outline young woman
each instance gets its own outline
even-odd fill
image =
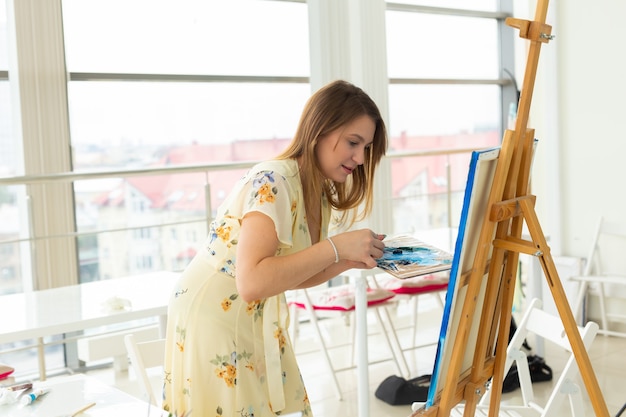
[[[289,147],[275,159],[255,165],[238,183],[218,211],[205,244],[183,273],[174,290],[169,307],[163,408],[178,416],[265,417],[300,412],[305,416],[312,416],[307,395],[287,333],[288,313],[284,292],[288,290],[316,286],[351,268],[373,268],[383,253],[382,237],[368,229],[345,232],[328,237],[331,209],[342,214],[341,220],[364,218],[371,212],[375,170],[387,147],[386,129],[377,106],[363,90],[345,81],[334,81],[314,93],[305,106],[296,134]]]

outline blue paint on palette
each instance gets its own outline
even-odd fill
[[[377,259],[379,266],[388,266],[394,264],[405,264],[416,263],[420,265],[425,266],[445,264],[449,264],[451,260],[443,259],[439,250],[419,247],[411,248],[391,248],[385,248],[385,250],[382,257]]]

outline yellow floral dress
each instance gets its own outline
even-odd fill
[[[301,411],[303,416],[312,416],[309,401],[287,332],[289,315],[284,294],[248,303],[241,300],[235,285],[236,263],[236,250],[241,218],[250,211],[259,211],[273,219],[279,242],[278,255],[286,255],[303,249],[311,245],[305,214],[303,197],[297,162],[293,160],[277,160],[258,164],[243,177],[219,209],[204,245],[183,273],[175,287],[169,304],[164,382],[164,408],[176,416],[206,417],[261,417],[282,415]],[[326,237],[331,208],[322,198],[322,238]]]

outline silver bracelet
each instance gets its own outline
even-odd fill
[[[327,239],[331,245],[334,251],[335,255],[335,263],[339,263],[339,254],[336,246],[329,236]]]

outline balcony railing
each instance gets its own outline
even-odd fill
[[[73,183],[76,202],[76,229],[66,233],[43,236],[20,236],[19,230],[0,237],[0,248],[13,245],[15,249],[0,251],[13,256],[3,256],[0,268],[20,271],[19,261],[24,258],[15,253],[37,240],[77,239],[81,282],[103,279],[162,269],[174,270],[182,269],[194,253],[194,248],[204,240],[210,219],[215,215],[215,209],[241,174],[259,161],[243,161],[99,171],[73,172],[0,178],[0,187],[61,183]],[[457,148],[453,149],[419,150],[387,153],[390,165],[393,230],[386,233],[417,233],[434,229],[454,229],[458,223],[469,157],[474,148]],[[159,196],[159,207],[155,208],[155,203],[142,200],[142,195],[155,188],[154,182],[161,183],[167,181],[176,189],[160,190],[167,195]],[[20,288],[18,282],[24,279],[21,273],[13,273],[13,278],[6,276],[0,292],[14,292]],[[133,242],[135,258],[119,258],[112,252],[121,250],[120,241],[123,247],[129,248],[128,242]],[[104,189],[95,185],[98,181],[116,179],[113,185],[106,185]],[[106,268],[107,258],[125,266],[116,268]],[[15,290],[8,289],[10,280],[15,286]],[[193,194],[195,202],[190,201]]]

